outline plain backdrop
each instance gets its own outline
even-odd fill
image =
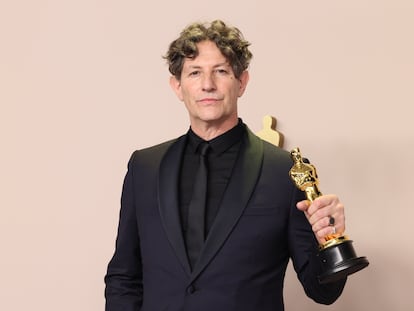
[[[292,269],[288,270],[285,287],[286,310],[330,310],[334,311],[365,310],[413,310],[414,249],[412,239],[414,211],[411,169],[414,156],[413,96],[414,72],[414,2],[410,0],[314,0],[211,1],[55,0],[0,0],[0,310],[98,311],[104,309],[103,280],[107,264],[113,253],[118,219],[121,187],[128,159],[133,151],[181,135],[189,128],[187,113],[168,86],[169,73],[162,56],[183,27],[194,21],[209,21],[219,18],[241,29],[251,46],[254,56],[250,70],[250,84],[239,104],[240,115],[253,131],[261,130],[262,116],[269,114],[277,118],[277,129],[284,134],[286,150],[297,146],[317,166],[323,193],[337,193],[346,206],[347,231],[359,256],[367,256],[371,263],[368,268],[350,277],[344,293],[334,305],[328,307],[317,305],[306,297]]]

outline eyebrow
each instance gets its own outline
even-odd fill
[[[226,61],[227,62],[220,63],[213,66],[213,68],[224,66],[230,66],[230,64]],[[202,66],[196,65],[189,65],[188,68],[193,69],[198,69],[202,68]]]

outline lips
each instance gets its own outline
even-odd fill
[[[214,103],[221,100],[222,99],[207,97],[209,98],[204,98],[197,100],[198,102],[205,103]]]

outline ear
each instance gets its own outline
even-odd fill
[[[247,86],[249,79],[249,72],[246,70],[242,72],[239,78],[240,84],[240,86],[238,95],[240,98],[243,94]]]
[[[170,86],[172,89],[176,94],[180,101],[184,101],[183,100],[181,89],[181,83],[175,76],[171,76],[170,79]]]

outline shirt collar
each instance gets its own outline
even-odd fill
[[[238,124],[231,129],[209,141],[205,141],[194,133],[191,128],[189,130],[187,134],[188,138],[188,142],[189,146],[194,153],[196,153],[201,143],[205,142],[209,143],[211,148],[211,152],[218,155],[224,152],[233,145],[241,140],[245,131],[245,126],[241,119],[239,119]]]

